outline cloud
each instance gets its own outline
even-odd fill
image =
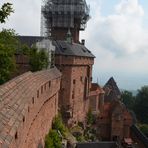
[[[13,9],[14,7],[15,12],[11,14],[6,23],[7,24],[0,24],[0,31],[1,29],[2,28],[12,28],[16,30],[16,32],[22,35],[39,35],[40,33],[40,20],[41,16],[40,14],[41,4],[41,0],[22,0],[24,1],[18,0],[1,0],[0,5],[4,3],[5,2],[11,2],[13,5]]]
[[[148,45],[146,42],[148,39],[147,30],[143,28],[143,21],[142,19],[144,15],[144,11],[140,5],[139,4],[137,0],[132,0],[128,1],[126,0],[122,0],[119,4],[115,6],[115,8],[114,13],[107,16],[106,17],[102,16],[100,12],[96,12],[95,21],[93,24],[93,28],[95,28],[95,33],[90,37],[95,40],[96,40],[97,37],[99,39],[97,43],[103,48],[104,48],[113,52],[118,56],[126,54],[132,54],[140,51],[146,51],[148,47]],[[92,31],[91,35],[93,33],[93,29]]]
[[[148,74],[148,70],[146,69],[148,61],[148,28],[144,28],[144,17],[145,13],[143,7],[139,4],[138,0],[122,0],[117,4],[115,5],[112,14],[108,14],[107,16],[103,16],[101,11],[102,7],[98,2],[95,6],[91,5],[92,9],[95,10],[95,14],[88,24],[88,29],[87,27],[86,32],[82,33],[82,38],[86,38],[87,45],[93,52],[96,56],[94,70],[94,76],[97,77],[102,75],[102,80],[106,79],[111,76],[115,76],[119,82],[119,86],[123,88],[129,88],[133,87],[134,89],[139,87],[143,84],[148,83],[146,76]],[[128,83],[133,83],[126,86],[125,79],[127,79]],[[143,83],[140,83],[140,79],[141,81]],[[99,9],[95,8],[99,7]]]
[[[146,12],[140,4],[138,0],[116,0],[112,1],[104,0],[86,0],[90,5],[91,14],[91,18],[87,25],[86,31],[82,33],[81,38],[86,39],[86,45],[96,56],[94,68],[94,81],[98,76],[102,84],[104,84],[110,76],[114,76],[118,83],[121,88],[136,88],[147,83],[148,85],[148,79],[147,77],[148,73],[148,69],[146,69],[148,61],[148,28],[144,27],[144,22],[147,15]],[[0,29],[3,27],[7,28],[11,28],[15,29],[18,34],[23,35],[40,35],[40,14],[41,0],[0,0],[0,4],[7,1],[12,2],[15,10],[15,13],[10,16],[6,24],[2,25],[0,23]],[[108,14],[104,16],[102,13],[105,10],[113,6],[113,11]],[[119,2],[115,6],[115,1]],[[105,1],[105,6],[103,5]]]

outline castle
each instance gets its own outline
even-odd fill
[[[85,46],[85,41],[79,42],[79,32],[85,29],[85,26],[89,18],[89,9],[85,1],[86,0],[73,0],[69,1],[65,0],[48,0],[42,7],[42,36],[18,36],[21,43],[30,46],[35,45],[39,48],[45,48],[48,52],[50,60],[50,65],[48,69],[33,73],[29,71],[30,69],[27,57],[20,55],[16,53],[16,62],[18,65],[20,75],[11,80],[0,87],[0,147],[5,148],[35,148],[44,146],[44,139],[46,135],[51,127],[53,118],[57,115],[58,111],[62,113],[64,121],[70,127],[75,125],[79,122],[85,123],[88,110],[91,109],[93,114],[97,115],[97,124],[98,134],[101,136],[102,140],[114,141],[123,140],[131,140],[134,136],[133,140],[138,141],[139,138],[136,138],[135,133],[131,132],[131,128],[134,123],[132,114],[128,110],[120,101],[121,97],[120,91],[112,77],[102,89],[97,83],[92,83],[92,69],[95,56]]]

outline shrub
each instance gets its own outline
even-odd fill
[[[91,109],[90,108],[87,114],[87,121],[88,125],[94,124],[95,120],[95,118],[93,114],[92,113]]]
[[[45,137],[45,148],[61,148],[62,146],[62,141],[59,135],[57,134],[59,133],[55,130],[50,130],[49,134]]]
[[[62,118],[60,114],[57,116],[56,116],[53,122],[52,127],[54,129],[59,130],[62,135],[65,135],[66,129],[66,128],[62,120]]]

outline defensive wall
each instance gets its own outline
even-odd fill
[[[49,131],[51,127],[52,121],[58,111],[58,95],[60,88],[61,75],[59,71],[55,68],[51,69],[45,70],[33,73],[32,72],[28,72],[11,80],[3,85],[0,86],[0,148],[35,148],[40,147],[40,148],[44,146],[44,140],[45,136]]]

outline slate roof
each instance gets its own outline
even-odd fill
[[[76,148],[117,148],[117,146],[116,142],[93,142],[91,143],[78,143],[76,146]]]
[[[86,57],[95,58],[95,56],[84,46],[80,44],[74,43],[71,44],[65,41],[53,41],[53,45],[55,45],[56,49],[55,54],[58,55],[76,56]],[[44,37],[38,36],[18,36],[19,41],[23,44],[27,44],[30,47],[37,42],[42,41],[40,40],[44,39]]]
[[[111,77],[107,82],[104,87],[103,90],[104,88],[105,94],[105,101],[108,101],[117,100],[121,98],[121,93],[113,77]]]
[[[95,58],[95,57],[91,52],[90,50],[89,50],[83,45],[75,43],[72,43],[72,44],[65,41],[55,41],[52,43],[56,46],[56,50],[55,54],[57,55],[61,55],[74,56],[88,57]]]
[[[37,42],[42,41],[40,40],[44,39],[44,37],[38,36],[17,36],[17,37],[22,44],[25,44],[29,46],[30,47]]]

